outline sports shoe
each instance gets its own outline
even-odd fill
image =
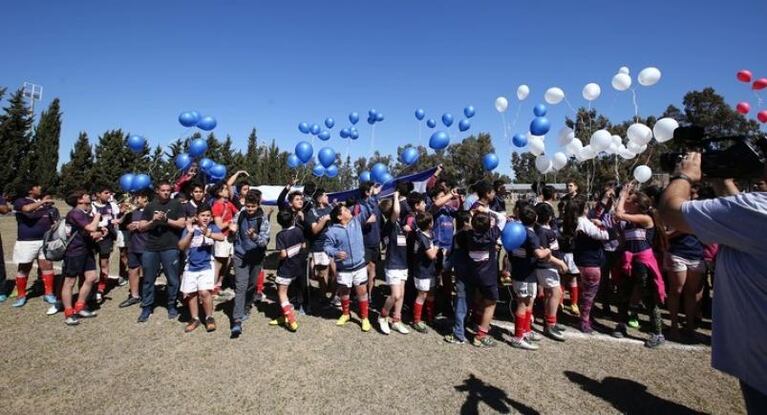
[[[567,327],[559,323],[557,323],[553,326],[556,327],[558,331],[565,332],[567,329]]]
[[[516,337],[512,338],[511,343],[512,347],[521,349],[526,350],[538,350],[539,346],[535,344],[528,342],[525,338],[521,338]]]
[[[635,329],[638,329],[640,326],[639,320],[635,317],[629,319],[627,325]]]
[[[51,294],[52,295],[45,295],[44,297],[44,301],[49,304],[56,304],[57,300],[56,296]]]
[[[344,326],[350,319],[350,315],[346,314],[342,314],[339,318],[336,323],[337,326]]]
[[[281,316],[277,318],[270,321],[269,324],[269,325],[274,326],[285,324],[286,320],[284,316]]]
[[[121,276],[121,277],[118,278],[117,285],[121,287],[126,285],[127,283],[128,285],[128,280]]]
[[[380,329],[383,334],[388,335],[390,334],[391,330],[388,321],[389,320],[385,317],[379,317],[378,320],[378,324]]]
[[[580,312],[579,308],[577,304],[572,304],[570,307],[571,313],[576,316],[580,316]]]
[[[168,310],[168,318],[169,320],[173,320],[178,319],[179,315],[179,312],[177,308],[175,307],[170,307]]]
[[[548,326],[544,327],[544,335],[555,341],[563,342],[566,340],[565,339],[561,331],[556,328],[556,326]]]
[[[405,324],[400,321],[397,321],[391,325],[391,329],[400,333],[401,334],[405,335],[410,333],[410,331]]]
[[[80,323],[79,319],[75,316],[70,316],[65,319],[65,324],[69,326],[74,326],[79,324]]]
[[[625,324],[623,323],[619,323],[615,328],[611,334],[612,337],[618,338],[622,338],[627,335],[627,329]]]
[[[368,318],[363,318],[361,324],[361,328],[363,332],[367,332],[370,331],[371,327],[372,327],[370,322]]]
[[[476,336],[474,338],[472,342],[472,345],[476,347],[492,347],[496,346],[496,342],[491,336],[487,335],[483,336],[485,337],[480,338]]]
[[[208,316],[210,317],[207,317],[205,323],[205,327],[207,332],[212,332],[216,330],[216,324],[214,319],[212,316]]]
[[[656,348],[660,346],[665,343],[665,337],[661,334],[654,334],[650,336],[650,338],[645,341],[644,345],[648,348]]]
[[[134,297],[130,294],[127,299],[122,302],[117,306],[120,308],[125,308],[133,305],[138,304],[141,302],[141,298]]]
[[[537,342],[542,340],[542,336],[538,333],[534,331],[530,331],[530,332],[525,333],[524,338],[529,341],[533,341]]]
[[[240,322],[236,322],[232,325],[231,332],[231,338],[236,338],[240,336],[242,332],[242,326]]]
[[[25,297],[18,297],[16,301],[12,304],[12,307],[17,307],[15,308],[22,307],[27,303],[27,298]]]
[[[103,301],[104,296],[103,292],[99,291],[97,291],[96,294],[96,302],[98,303],[102,303]]]
[[[143,323],[147,321],[152,313],[152,311],[150,307],[142,307],[141,313],[140,314],[137,320],[138,323]]]
[[[466,339],[460,339],[453,334],[449,334],[445,336],[444,335],[443,340],[446,342],[451,344],[455,344],[462,345],[466,343]]]
[[[9,297],[5,294],[0,294],[0,303],[5,302],[8,298]]]
[[[198,318],[194,318],[189,321],[189,322],[185,328],[184,332],[186,333],[190,333],[198,328],[201,324],[199,319]]]
[[[298,327],[298,325],[297,321],[293,321],[288,323],[287,327],[289,331],[293,332],[297,331]]]
[[[423,321],[418,321],[420,322],[414,323],[413,322],[412,327],[417,331],[421,333],[425,333],[428,331],[428,327],[427,326]]]
[[[46,315],[50,315],[48,316],[54,315],[63,310],[63,306],[61,303],[57,303],[51,305],[46,312]]]
[[[341,301],[339,296],[334,296],[331,303],[334,307],[339,308],[341,307]]]
[[[93,318],[97,316],[97,312],[93,311],[90,311],[86,309],[82,309],[84,310],[81,310],[77,313],[79,317],[84,318]]]

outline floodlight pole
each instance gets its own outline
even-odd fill
[[[24,82],[23,87],[23,96],[29,99],[31,111],[34,115],[35,103],[37,101],[41,101],[43,92],[43,86],[29,82]]]

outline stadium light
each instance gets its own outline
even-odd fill
[[[35,103],[37,101],[41,101],[43,92],[43,86],[29,82],[24,82],[23,87],[23,96],[30,101],[31,112],[34,113]]]

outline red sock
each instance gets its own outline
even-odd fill
[[[264,288],[265,276],[264,272],[265,271],[261,270],[258,275],[256,283],[256,292],[259,293],[263,293]]]
[[[516,314],[515,317],[515,337],[520,338],[525,334],[526,330],[526,314]]]
[[[85,303],[80,301],[79,301],[75,304],[74,311],[75,313],[79,313],[81,311],[85,309]]]
[[[342,314],[347,315],[351,314],[350,313],[350,301],[349,297],[341,298]]]
[[[107,274],[102,272],[100,275],[99,280],[97,286],[97,291],[101,293],[105,291],[107,283]]]
[[[423,303],[419,303],[417,299],[416,300],[413,309],[413,322],[416,323],[420,322],[421,320],[423,305]]]
[[[380,311],[380,316],[383,318],[385,318],[389,316],[389,310],[385,307],[383,307]]]
[[[295,317],[293,309],[293,307],[290,303],[286,303],[288,304],[282,305],[282,311],[285,318],[289,323],[291,323],[295,322]]]
[[[363,319],[367,319],[368,317],[369,307],[369,303],[368,299],[363,299],[365,300],[359,300],[359,306],[360,318]]]
[[[576,286],[570,286],[569,288],[570,292],[570,296],[571,306],[573,305],[577,305],[579,302],[579,288],[576,284]]]
[[[424,309],[426,317],[426,321],[429,322],[433,321],[434,315],[434,300],[431,300],[427,299],[424,304]]]
[[[54,271],[46,271],[42,273],[42,278],[44,287],[44,291],[45,295],[52,295],[54,291]]]
[[[65,308],[64,313],[65,317],[70,317],[74,315],[75,313],[74,309],[70,307],[71,308]]]
[[[556,314],[552,315],[546,315],[545,317],[546,325],[549,327],[555,326],[557,322],[557,318]]]
[[[15,282],[17,290],[17,296],[18,298],[22,298],[26,297],[27,276],[22,276],[24,275],[17,274]]]
[[[490,328],[485,328],[481,326],[479,326],[477,331],[476,338],[478,339],[482,339],[488,335],[489,329]]]
[[[534,317],[533,319],[532,311],[528,310],[526,313],[525,319],[526,323],[526,329],[525,327],[526,332],[531,332],[532,330],[532,324]]]

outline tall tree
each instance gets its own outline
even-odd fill
[[[135,157],[126,145],[127,136],[120,129],[107,131],[100,137],[95,149],[95,158],[94,169],[92,178],[95,186],[106,185],[112,186],[116,192],[119,178],[123,174],[130,172],[136,172],[136,166],[134,165]]]
[[[58,165],[61,122],[60,102],[58,98],[55,98],[46,110],[41,113],[40,119],[33,136],[28,154],[24,161],[24,166],[22,170],[27,177],[31,177],[45,189],[55,192],[55,188],[58,178],[58,173],[56,168],[49,167]]]
[[[23,92],[20,88],[11,97],[8,104],[4,109],[4,115],[0,129],[0,164],[0,178],[3,178],[4,183],[3,192],[13,192],[20,183],[27,178],[22,169],[30,146],[31,130],[33,123],[33,115],[24,101]]]
[[[92,150],[87,134],[85,132],[81,132],[70,154],[69,161],[62,166],[61,172],[60,183],[58,189],[60,195],[65,196],[74,190],[81,189],[90,190],[92,179],[92,174],[94,162]]]

